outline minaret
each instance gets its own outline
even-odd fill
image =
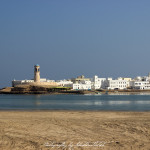
[[[40,82],[40,66],[38,64],[34,66],[34,82]]]

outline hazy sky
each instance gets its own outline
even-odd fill
[[[11,85],[11,80],[16,79],[29,79],[33,78],[33,70],[34,64],[39,64],[41,67],[41,77],[51,79],[66,79],[78,76],[83,74],[87,77],[91,77],[96,74],[100,77],[132,77],[140,75],[146,75],[150,70],[150,0],[68,0],[0,0],[0,87],[8,86]]]

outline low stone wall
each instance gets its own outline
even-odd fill
[[[17,85],[14,87],[17,87],[23,85],[24,86],[25,85],[38,86],[49,86],[56,87],[60,85],[55,82],[24,82],[26,83],[22,83],[21,85]]]

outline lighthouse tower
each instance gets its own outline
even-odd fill
[[[40,66],[38,64],[34,66],[34,82],[40,82]]]

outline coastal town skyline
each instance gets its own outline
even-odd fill
[[[41,75],[42,79],[45,80],[54,81],[58,82],[56,81],[70,80],[74,78],[77,78],[81,76],[85,76],[86,78],[90,78],[89,79],[94,77],[95,76],[99,77],[103,79],[103,78],[107,79],[111,78],[112,80],[116,80],[120,78],[129,78],[134,79],[140,77],[146,77],[150,75],[150,72],[148,72],[145,74],[143,73],[142,75],[138,74],[134,76],[120,76],[122,75],[118,76],[111,76],[107,75],[105,76],[101,76],[101,74],[92,74],[92,76],[88,76],[85,74],[79,74],[75,76],[69,77],[69,75],[66,79],[65,77],[63,78],[55,79],[57,78],[51,78],[48,76],[49,77],[44,77],[43,74],[44,76],[44,72],[42,72],[42,77]],[[29,78],[25,77],[24,80],[22,77],[16,78],[15,77],[10,81],[9,82],[7,85],[10,86],[12,85],[12,81],[25,81],[30,80],[28,81],[33,80],[34,82],[34,78],[33,69],[32,67],[32,75],[30,72],[31,77],[29,77],[29,74],[28,76]],[[4,87],[0,86],[0,88],[6,87],[6,85],[2,86]],[[33,66],[39,65],[37,64]]]
[[[86,76],[91,77],[96,74],[101,77],[111,77],[116,78],[120,76],[130,77],[143,76],[149,72],[149,60],[150,50],[149,37],[150,39],[149,28],[150,22],[148,18],[150,17],[150,11],[149,9],[150,1],[126,1],[122,2],[118,0],[110,1],[80,1],[76,2],[70,1],[40,1],[36,2],[30,1],[7,1],[2,0],[0,3],[0,16],[1,20],[0,29],[0,48],[1,52],[0,59],[1,68],[0,79],[0,88],[11,85],[11,80],[16,79],[30,79],[33,73],[31,68],[36,61],[42,66],[42,76],[53,80],[67,79],[71,77],[76,77],[82,74]]]
[[[111,77],[107,78],[103,78],[96,76],[98,75],[94,75],[94,77],[90,78],[86,77],[83,75],[76,77],[67,79],[57,80],[56,81],[52,79],[42,78],[41,79],[40,66],[41,65],[37,64],[35,65],[34,66],[34,77],[33,79],[17,80],[14,79],[12,82],[12,87],[27,86],[35,86],[39,87],[40,86],[52,88],[55,87],[59,87],[68,88],[74,90],[98,90],[102,89],[113,90],[119,90],[132,89],[145,90],[149,90],[150,88],[150,74],[149,72],[147,76],[138,76],[134,78],[128,77],[119,77],[115,79],[114,79]]]

